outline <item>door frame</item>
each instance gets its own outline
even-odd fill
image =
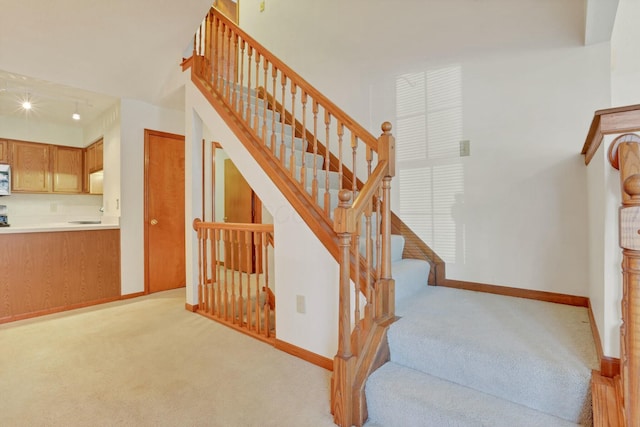
[[[144,235],[144,295],[150,294],[149,271],[149,187],[149,150],[150,136],[166,137],[185,140],[185,136],[166,132],[153,130],[145,128],[144,133],[144,197],[143,229]],[[186,262],[186,253],[185,255],[185,264]],[[185,209],[183,205],[181,209]],[[185,226],[185,234],[186,232],[186,224]]]

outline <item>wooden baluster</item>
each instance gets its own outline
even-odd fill
[[[209,227],[208,231],[209,235],[209,243],[211,247],[211,251],[210,264],[209,268],[211,273],[211,277],[210,298],[211,301],[210,306],[210,313],[213,314],[215,313],[215,307],[216,301],[215,288],[217,280],[218,280],[217,275],[216,264],[217,256],[215,236],[215,229]]]
[[[302,138],[303,144],[301,152],[301,172],[300,181],[302,188],[306,190],[307,175],[306,172],[306,163],[307,141],[306,119],[307,113],[306,109],[307,105],[307,94],[302,88],[301,91],[302,117]],[[295,163],[295,159],[294,157],[292,163],[296,164]]]
[[[352,348],[355,355],[359,355],[361,346],[360,333],[361,333],[360,314],[360,283],[361,275],[359,243],[361,234],[361,216],[358,216],[356,224],[356,232],[354,236],[352,236],[352,248],[353,258],[355,261],[355,273],[354,278],[355,288],[354,329],[352,335],[354,338]]]
[[[256,265],[254,279],[254,288],[255,298],[253,310],[255,310],[255,319],[252,326],[252,330],[259,331],[259,319],[261,314],[260,311],[259,304],[261,292],[260,286],[261,280],[262,263],[259,263],[259,261],[263,261],[260,256],[262,248],[262,239],[265,232],[256,232],[254,235],[254,240],[252,249],[256,261]]]
[[[215,264],[216,262],[217,277],[216,286],[215,293],[216,291],[217,313],[217,317],[221,317],[223,312],[222,299],[222,283],[225,279],[223,275],[221,275],[222,265],[222,260],[216,259]],[[216,243],[217,247],[217,251],[218,257],[222,253],[220,249],[221,245],[223,245],[223,233],[220,229],[215,229],[214,239]]]
[[[232,87],[232,94],[231,103],[233,111],[237,111],[237,101],[238,79],[238,66],[237,62],[238,58],[238,36],[234,30],[233,35],[234,46],[233,49],[233,55],[231,59],[230,57],[230,62],[232,62],[232,78],[229,83],[233,82]]]
[[[213,67],[212,85],[215,91],[218,89],[218,81],[220,54],[220,33],[219,35],[220,27],[220,22],[218,18],[214,16],[214,21],[213,44],[214,48],[211,59]]]
[[[276,146],[277,146],[275,133],[276,127],[276,120],[275,115],[277,111],[277,104],[275,103],[275,99],[277,80],[277,68],[274,66],[272,66],[272,91],[273,101],[271,107],[273,112],[272,117],[272,121],[270,141],[270,147],[273,155],[276,156]]]
[[[236,301],[234,297],[234,306],[236,306],[236,315],[239,325],[242,325],[242,319],[243,311],[242,311],[244,299],[243,296],[243,269],[245,266],[246,262],[243,249],[246,231],[242,230],[237,230],[238,242],[238,283],[239,295]]]
[[[240,46],[240,73],[239,92],[240,90],[239,99],[239,107],[238,112],[239,110],[241,117],[244,112],[244,79],[245,59],[244,61],[245,55],[245,42],[242,38]]]
[[[203,56],[207,65],[206,70],[206,82],[212,82],[212,63],[213,57],[212,53],[213,39],[213,23],[214,17],[212,12],[210,11],[207,16],[205,27],[204,26],[206,44],[205,42],[205,52],[202,53]]]
[[[194,229],[196,230],[198,243],[198,303],[202,305],[203,299],[204,291],[202,269],[202,230],[199,226],[200,219],[196,219],[194,222]]]
[[[325,213],[328,217],[330,214],[330,201],[329,182],[330,160],[330,133],[331,117],[331,113],[325,109],[325,115],[324,113],[325,121],[326,134],[325,149],[325,159],[324,163],[325,179],[324,208]]]
[[[235,323],[236,317],[236,276],[236,272],[240,270],[240,266],[238,258],[240,253],[239,240],[238,231],[232,230],[231,233],[232,244],[231,261],[231,300],[227,302],[230,304],[231,310],[231,323]]]
[[[256,94],[256,98],[254,107],[253,128],[256,135],[258,134],[258,107],[259,101],[257,96],[259,88],[259,74],[261,57],[260,53],[256,49],[255,70],[255,86],[254,93]]]
[[[226,47],[225,70],[226,68],[224,85],[225,91],[225,100],[228,105],[231,100],[231,93],[230,89],[231,81],[231,47],[232,29],[225,25],[226,33]]]
[[[370,146],[366,145],[366,152],[367,172],[367,177],[371,176],[372,170],[372,153],[373,151]]]
[[[262,240],[263,248],[263,255],[265,272],[264,276],[265,288],[265,302],[263,306],[262,325],[264,332],[265,337],[270,335],[270,307],[271,303],[270,299],[269,282],[269,269],[268,254],[269,236],[265,233]]]
[[[285,166],[286,165],[285,152],[285,134],[284,130],[285,126],[285,98],[287,79],[286,75],[284,73],[280,73],[281,79],[281,96],[280,135],[280,160],[282,165]]]
[[[295,111],[295,104],[297,89],[297,85],[292,81],[290,86],[291,96],[291,114],[292,120],[291,127],[292,125],[291,142],[291,152],[290,156],[289,163],[290,176],[295,180],[295,140],[296,136],[295,125],[296,118]]]
[[[351,136],[352,160],[352,191],[354,195],[354,199],[358,196],[357,174],[357,158],[358,138],[352,131]]]
[[[248,45],[247,54],[248,58],[247,63],[248,78],[247,89],[247,103],[246,110],[245,121],[250,127],[252,122],[251,119],[251,89],[252,89],[251,85],[252,81],[251,79],[252,63],[253,47],[250,45]]]
[[[318,143],[317,139],[318,131],[318,103],[315,99],[312,104],[313,120],[313,155],[314,153],[313,162],[313,167],[312,190],[312,197],[315,203],[317,203],[318,197],[318,181],[317,174],[318,170],[317,165]]]
[[[224,299],[223,303],[224,315],[224,319],[228,321],[229,317],[229,294],[228,290],[229,282],[229,267],[232,267],[232,261],[233,250],[232,241],[231,230],[223,230],[225,243],[225,262],[223,265],[225,275],[224,284]],[[230,260],[230,264],[228,267],[226,260]]]
[[[268,95],[266,91],[268,78],[268,74],[269,62],[265,59],[263,67],[263,80],[264,86],[262,92],[262,108],[265,109],[267,108],[268,99]],[[261,138],[264,145],[266,142],[266,137],[267,133],[265,116],[263,115]],[[276,67],[272,64],[271,64],[272,71]],[[256,109],[256,116],[257,114],[257,107]]]
[[[368,331],[372,324],[373,316],[372,309],[373,305],[372,296],[372,291],[373,285],[371,280],[373,260],[373,244],[371,235],[372,231],[371,221],[373,200],[370,200],[367,205],[367,208],[365,212],[365,242],[366,264],[366,297],[367,301],[365,309],[365,316],[366,324],[365,326]]]
[[[209,258],[208,254],[209,236],[209,231],[211,231],[207,228],[203,230],[203,250],[202,254],[203,260],[203,274],[204,290],[203,301],[204,305],[203,309],[205,312],[209,312],[210,296],[210,281],[208,276],[209,268]]]
[[[332,389],[332,411],[335,423],[343,427],[348,427],[352,426],[353,410],[353,394],[352,389],[354,377],[356,358],[352,355],[351,344],[351,309],[350,296],[351,292],[350,285],[350,253],[351,239],[349,213],[351,194],[350,190],[341,190],[339,194],[339,204],[334,213],[334,229],[339,237],[340,271],[339,296],[339,331],[338,351],[334,359]]]

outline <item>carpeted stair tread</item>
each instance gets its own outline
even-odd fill
[[[392,361],[405,366],[575,422],[587,420],[590,415],[590,378],[592,369],[597,369],[598,364],[587,312],[585,308],[441,287],[425,287],[410,298],[398,303],[397,311],[403,317],[390,328],[388,336]]]
[[[400,365],[396,363],[389,362],[373,373],[367,381],[366,390],[369,419],[365,427],[378,425],[388,427],[419,427],[423,426],[452,427],[475,427],[479,426],[502,427],[569,427],[577,424],[462,386]]]
[[[416,259],[407,259],[396,260],[392,264],[392,277],[395,282],[395,296],[396,304],[400,305],[404,300],[410,300],[416,294],[428,286],[428,280],[430,269],[430,265],[427,261]],[[395,310],[397,315],[402,316],[402,311]]]

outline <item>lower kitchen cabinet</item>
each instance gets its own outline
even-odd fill
[[[3,266],[0,272],[0,323],[120,299],[120,229],[85,230],[35,233],[1,234],[0,257],[3,261]]]

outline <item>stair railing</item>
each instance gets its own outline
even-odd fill
[[[391,277],[390,239],[391,225],[390,198],[391,180],[395,173],[395,145],[389,122],[382,125],[383,134],[377,139],[291,69],[219,12],[212,7],[194,39],[192,79],[245,145],[250,144],[255,159],[264,167],[272,168],[274,183],[283,173],[287,179],[282,181],[283,194],[297,207],[295,197],[303,197],[314,214],[311,229],[329,231],[329,242],[321,240],[340,264],[339,336],[338,351],[334,359],[331,405],[335,422],[341,426],[362,425],[367,417],[363,385],[369,373],[385,361],[384,346],[387,325],[395,319],[394,281]],[[296,195],[289,198],[287,187],[292,183],[297,187]],[[351,305],[351,293],[356,300]]]
[[[391,124],[383,123],[383,133],[379,139],[379,163],[352,204],[350,203],[352,191],[342,190],[339,195],[340,203],[334,214],[334,229],[340,238],[339,339],[338,352],[334,359],[334,369],[332,383],[332,410],[336,424],[341,426],[362,425],[367,417],[363,386],[367,376],[375,367],[377,357],[381,339],[379,326],[393,321],[395,317],[395,283],[391,276],[391,246],[390,235],[391,221],[390,198],[391,179],[395,174],[395,141],[390,132]],[[360,283],[351,286],[351,277],[363,278],[365,283],[364,290]],[[360,294],[364,295],[364,309],[361,310]],[[351,303],[351,294],[355,295],[355,304]],[[372,217],[380,219],[372,222]],[[364,266],[363,274],[359,271]],[[379,336],[373,341],[372,336]]]
[[[260,141],[262,146],[296,183],[319,213],[329,220],[338,202],[337,193],[341,187],[357,193],[362,184],[357,178],[365,182],[378,162],[377,139],[285,64],[213,7],[194,38],[194,61],[193,71],[201,84],[218,97],[230,114]]]
[[[273,224],[248,224],[204,222],[196,218],[193,223],[193,228],[197,232],[198,246],[198,298],[199,302],[197,312],[232,327],[266,341],[274,340],[274,305],[272,287],[272,275],[269,270],[269,262],[273,249]]]

